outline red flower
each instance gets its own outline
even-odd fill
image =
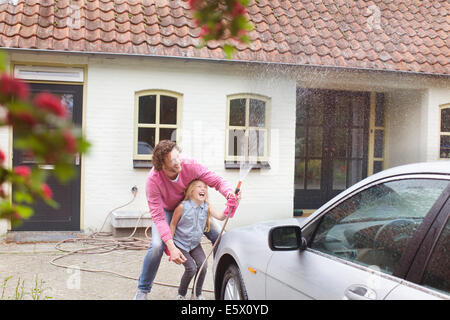
[[[1,149],[0,151],[0,164],[4,163],[4,162],[6,159],[6,157],[3,151]]]
[[[6,118],[6,122],[8,125],[17,126],[27,126],[32,127],[37,124],[38,120],[34,118],[32,114],[26,111],[19,111],[14,113],[12,112],[7,113]]]
[[[4,96],[5,98],[9,99],[13,97],[17,98],[21,100],[26,100],[29,96],[29,88],[27,84],[22,80],[11,77],[7,74],[2,74],[0,80],[0,95]]]
[[[7,195],[5,191],[1,186],[0,189],[0,197],[4,199],[8,196]]]
[[[27,112],[18,112],[15,116],[15,118],[30,126],[31,127],[37,124],[37,120],[29,113]]]
[[[31,175],[31,171],[29,167],[25,166],[18,166],[14,168],[14,173],[21,176],[25,178],[29,178]]]
[[[210,29],[209,26],[205,25],[203,25],[200,32],[199,36],[202,37],[203,37],[208,34],[210,33]]]
[[[50,154],[45,155],[45,162],[48,163],[55,163],[57,159],[58,158],[56,154],[52,152],[48,153]]]
[[[191,9],[198,9],[199,5],[201,4],[201,0],[188,0],[189,5]]]
[[[53,95],[47,92],[42,92],[37,95],[34,100],[34,104],[37,108],[49,111],[60,117],[65,118],[67,115],[66,109],[62,106],[60,99],[59,99]]]
[[[65,130],[62,135],[65,141],[65,150],[70,153],[75,153],[77,150],[77,142],[75,138],[70,130]]]
[[[53,193],[49,186],[45,183],[41,185],[41,189],[43,193],[44,197],[44,198],[49,199],[51,199],[53,197]]]
[[[214,27],[214,34],[216,34],[216,35],[222,32],[222,31],[224,27],[224,26],[221,22],[217,22]]]
[[[235,17],[241,15],[243,15],[247,12],[246,9],[239,1],[235,1],[233,7],[232,12],[232,16]]]
[[[13,209],[12,214],[13,221],[14,220],[22,220],[23,218],[20,214],[16,209]]]

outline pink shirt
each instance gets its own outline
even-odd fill
[[[229,192],[233,192],[233,188],[222,178],[204,166],[192,159],[185,158],[181,160],[181,171],[176,182],[171,181],[163,171],[158,171],[151,169],[147,178],[146,185],[146,194],[149,207],[153,222],[161,238],[164,242],[172,238],[170,228],[165,218],[165,214],[163,209],[173,211],[176,207],[184,198],[184,191],[192,180],[199,179],[203,181],[210,187],[214,188],[226,197]]]

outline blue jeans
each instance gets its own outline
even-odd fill
[[[146,293],[150,292],[164,252],[165,245],[155,227],[152,227],[152,234],[151,243],[149,247],[143,262],[142,271],[138,281],[138,289]],[[207,238],[214,244],[217,239],[220,232],[211,220],[210,228],[209,232],[204,233]],[[170,224],[172,217],[173,211],[164,210],[167,223]]]

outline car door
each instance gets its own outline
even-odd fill
[[[420,241],[415,245],[408,245],[413,238],[416,240],[424,237],[432,222],[428,219],[424,219],[449,184],[449,179],[438,176],[410,176],[402,178],[394,178],[381,181],[350,196],[343,200],[339,199],[335,204],[305,227],[302,231],[308,238],[308,249],[304,251],[282,251],[274,252],[267,269],[266,292],[267,299],[343,299],[362,300],[369,299],[378,300],[383,299],[403,281],[397,274],[397,270],[404,270],[401,264],[406,259],[401,259],[406,250],[417,250]]]
[[[450,299],[450,256],[448,252],[450,245],[450,187],[448,187],[440,202],[437,207],[441,208],[438,212],[431,227],[424,238],[422,244],[417,252],[413,254],[413,261],[407,273],[406,278],[407,282],[404,282],[395,288],[387,297],[388,300],[403,299],[406,295],[411,299]]]

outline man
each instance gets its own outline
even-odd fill
[[[152,230],[152,240],[143,262],[142,271],[138,283],[138,290],[134,300],[146,300],[154,281],[165,247],[169,251],[171,260],[179,265],[187,260],[175,245],[172,239],[172,234],[169,226],[173,211],[184,197],[184,191],[192,180],[201,179],[210,187],[214,188],[228,199],[235,199],[236,207],[240,199],[240,193],[236,198],[233,188],[223,179],[193,159],[181,159],[180,154],[180,149],[175,142],[162,139],[154,149],[152,159],[153,167],[150,171],[146,183],[146,191],[147,199],[154,226]],[[211,225],[210,231],[204,234],[214,244],[219,234],[217,228]]]

